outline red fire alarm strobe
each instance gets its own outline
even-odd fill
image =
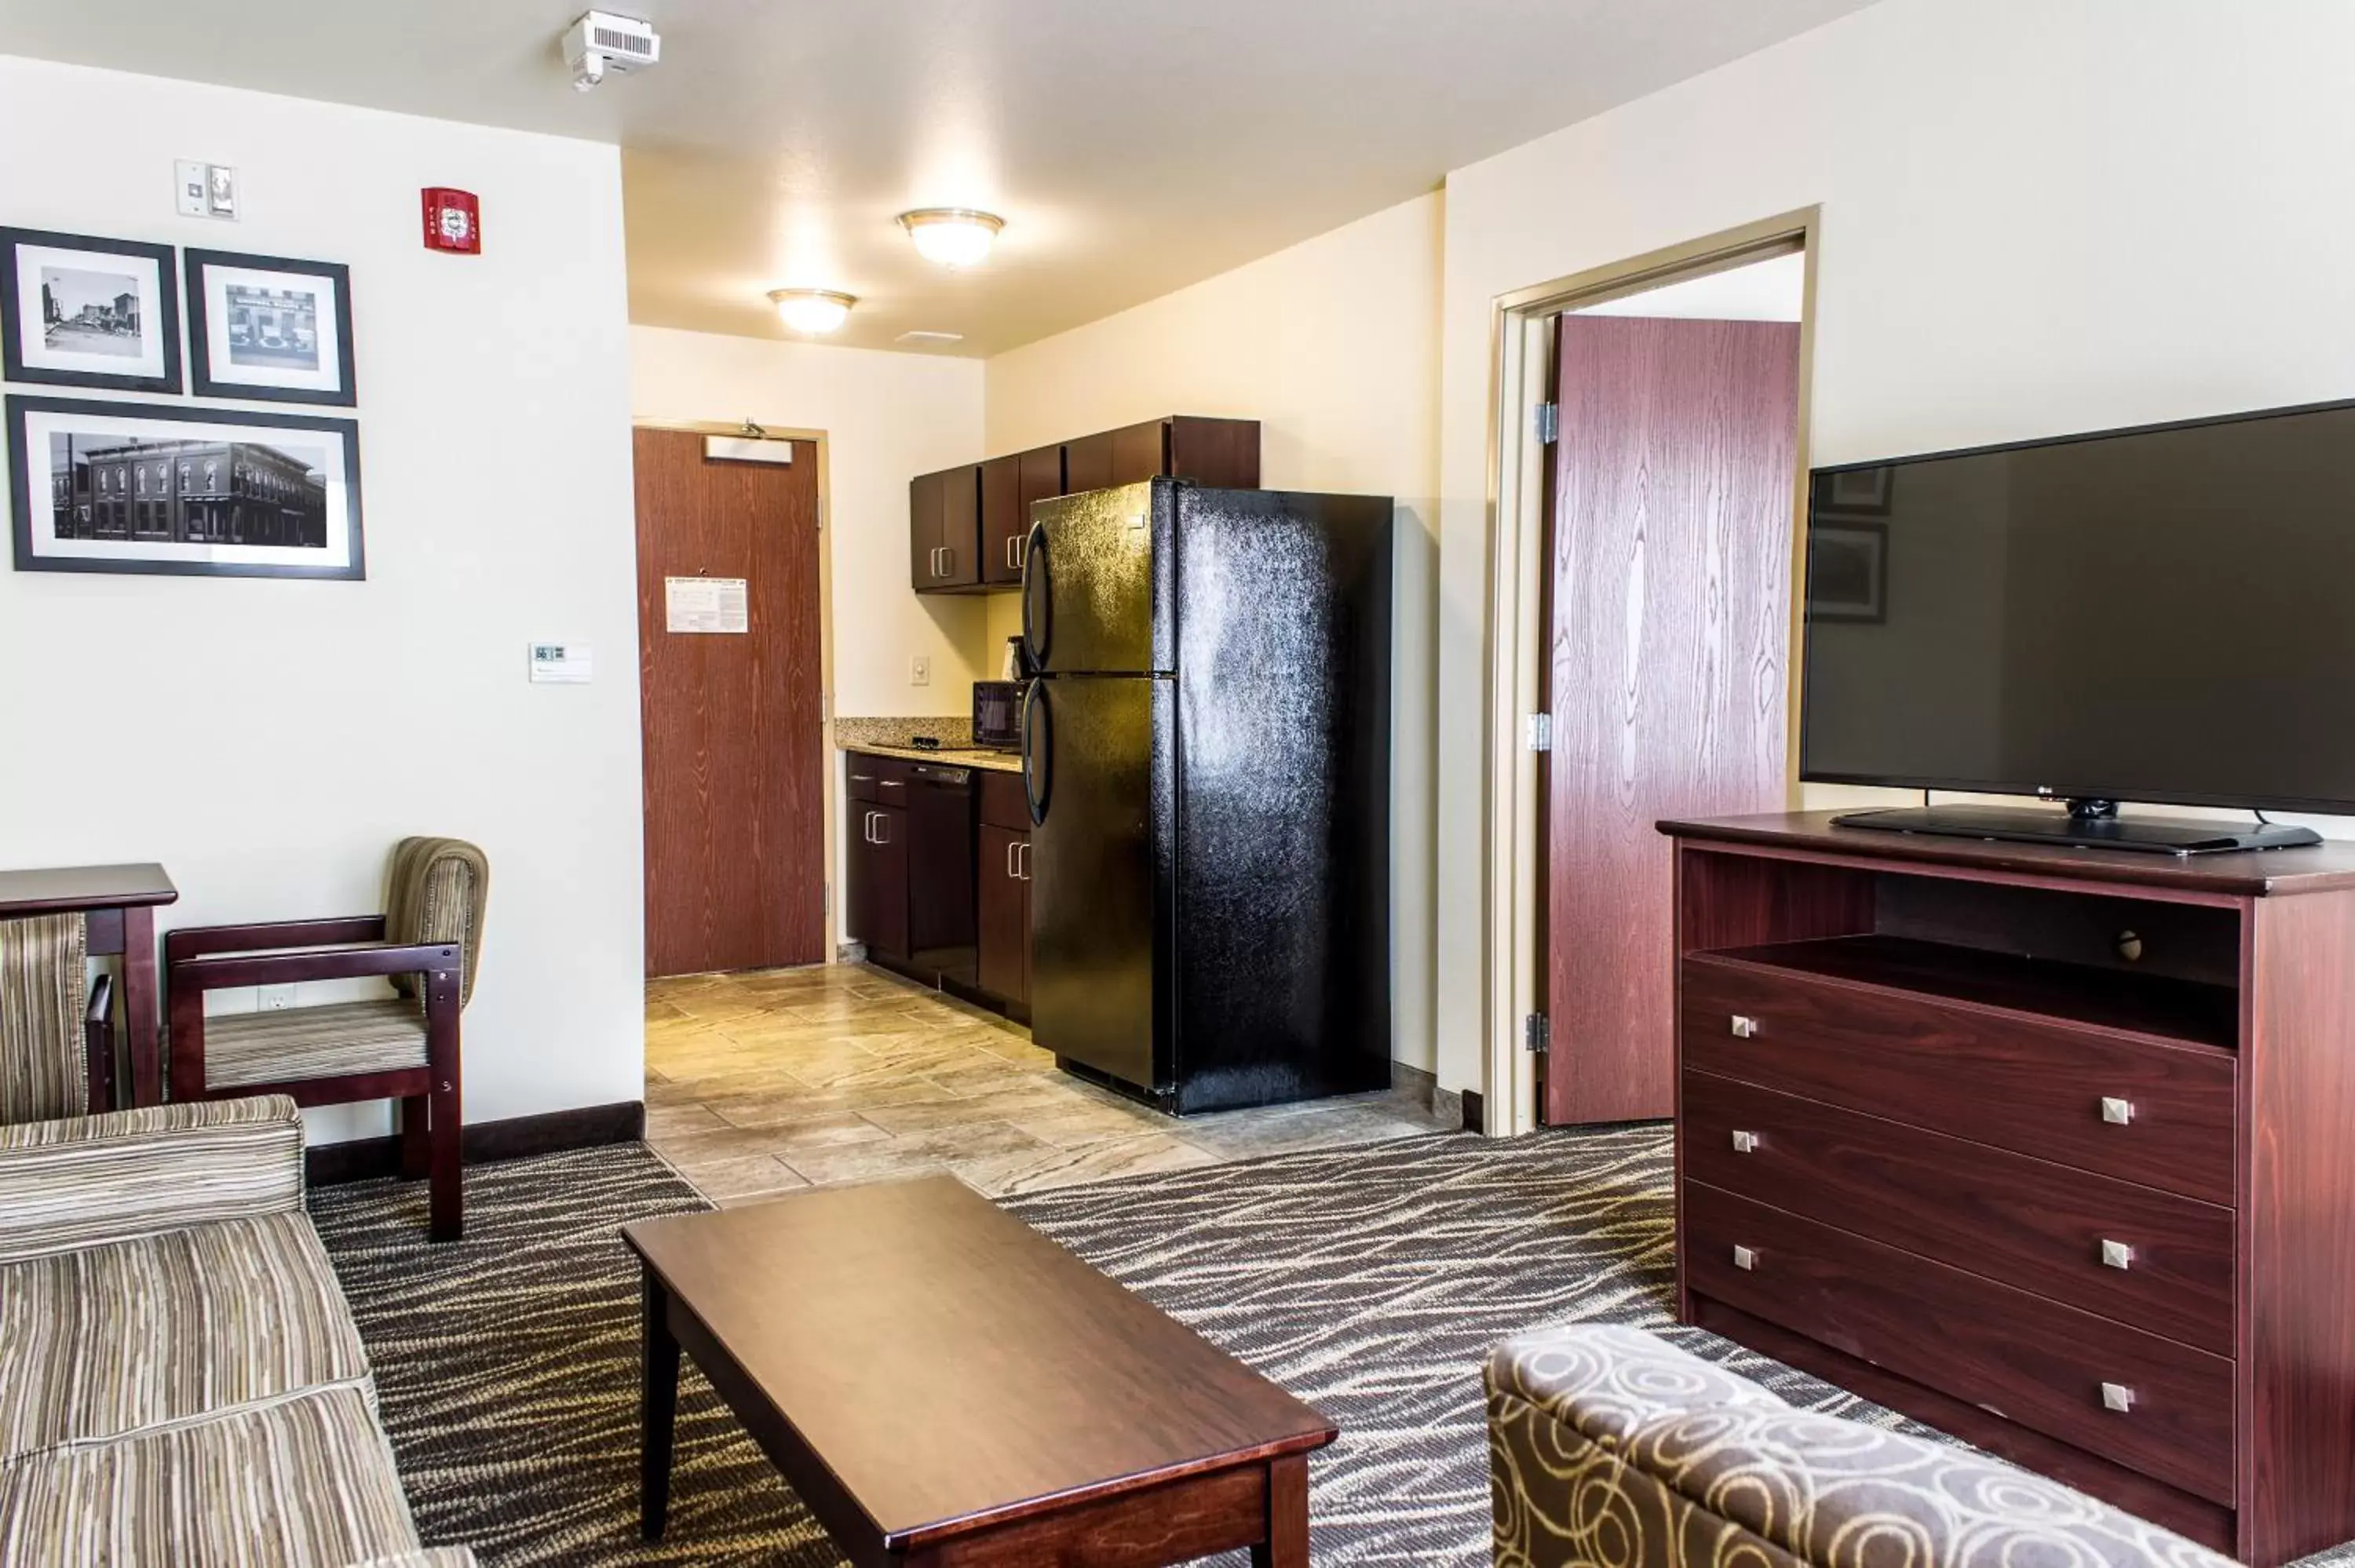
[[[478,197],[470,192],[451,188],[427,187],[422,192],[423,244],[430,249],[465,254],[479,254],[482,249]]]

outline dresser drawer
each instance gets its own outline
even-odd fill
[[[2230,1209],[1689,1069],[1681,1079],[1682,1176],[1810,1218],[2222,1355],[2234,1352],[2233,1274],[2234,1213]]]
[[[2234,1202],[2234,1057],[2225,1051],[2147,1038],[1706,955],[1687,957],[1680,970],[1681,1065],[2227,1206]]]
[[[2196,1495],[2230,1506],[2233,1499],[2233,1361],[1698,1182],[1680,1187],[1686,1280],[1689,1289]]]

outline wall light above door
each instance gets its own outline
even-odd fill
[[[959,268],[977,265],[987,258],[996,237],[1004,226],[1004,219],[984,211],[958,207],[916,209],[900,215],[897,221],[907,230],[920,255],[942,266]]]

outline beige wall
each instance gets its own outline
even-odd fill
[[[1812,204],[1822,204],[1811,459],[1830,462],[2347,396],[2355,389],[2355,301],[2342,260],[2355,246],[2355,204],[2342,198],[2355,154],[2355,8],[2333,0],[2284,0],[2255,9],[2191,0],[1890,1],[1630,105],[1452,174],[1446,183],[1437,903],[1440,1079],[1453,1088],[1480,1084],[1484,898],[1486,515],[1490,301],[1502,293]]]
[[[1394,1056],[1414,1066],[1433,1067],[1433,598],[1436,583],[1438,317],[1443,200],[1436,193],[1393,207],[1190,288],[987,361],[986,450],[996,454],[1169,413],[1259,418],[1263,424],[1263,481],[1268,487],[1386,493],[1398,499],[1393,788]],[[990,639],[1018,630],[1018,607],[1010,597],[990,609]]]
[[[834,713],[850,716],[965,715],[982,645],[985,608],[976,599],[915,595],[909,581],[908,482],[913,475],[975,460],[982,445],[983,369],[979,361],[641,327],[630,329],[632,412],[642,422],[755,421],[767,427],[821,430],[826,438],[834,646]],[[909,661],[917,654],[931,659],[931,683],[922,689],[909,684]]]
[[[453,834],[479,842],[494,867],[482,974],[464,1023],[466,1113],[472,1121],[637,1099],[643,1095],[640,773],[620,164],[611,146],[0,57],[0,210],[10,223],[101,236],[342,262],[350,266],[357,408],[360,441],[367,581],[0,573],[0,865],[162,861],[184,894],[165,927],[354,914],[378,909],[387,852],[403,834]],[[487,240],[479,258],[437,256],[419,243],[416,190],[454,184],[482,196]],[[168,177],[173,159],[200,154],[238,167],[242,217],[229,223],[177,217]],[[587,685],[529,684],[527,646],[548,639],[590,644],[596,677]],[[381,1107],[324,1107],[309,1118],[320,1141],[386,1129]],[[250,1009],[250,989],[219,1001]]]

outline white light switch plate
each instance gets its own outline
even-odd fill
[[[232,167],[192,160],[175,161],[176,209],[183,216],[235,220],[239,216],[237,171]]]
[[[928,686],[930,682],[930,661],[928,655],[912,655],[909,661],[910,683],[912,686]]]

